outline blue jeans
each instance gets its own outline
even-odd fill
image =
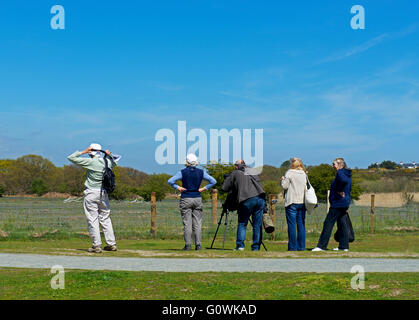
[[[238,224],[237,233],[236,248],[244,248],[244,243],[246,236],[246,230],[247,226],[250,216],[252,216],[253,230],[253,242],[251,248],[255,251],[259,250],[262,238],[262,219],[263,211],[265,204],[265,200],[258,196],[247,199],[239,204],[238,210]]]
[[[338,221],[340,231],[342,236],[341,235],[339,245],[339,249],[349,249],[349,234],[348,229],[349,227],[346,222],[344,218],[347,213],[348,208],[336,208],[330,207],[329,211],[323,224],[323,229],[318,242],[317,247],[322,248],[320,249],[326,250],[328,245],[334,224]]]
[[[305,223],[306,209],[304,204],[291,204],[285,208],[288,227],[288,251],[304,251],[305,249],[306,240],[305,227]]]

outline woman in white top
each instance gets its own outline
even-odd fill
[[[282,178],[281,185],[285,191],[284,198],[284,203],[288,228],[288,251],[304,251],[305,249],[306,238],[305,231],[305,223],[306,209],[304,203],[304,197],[307,179],[306,170],[300,158],[291,158],[290,168]]]

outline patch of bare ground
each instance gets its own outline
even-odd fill
[[[46,231],[38,233],[36,233],[32,234],[32,237],[36,238],[40,238],[44,236],[44,235],[51,234],[51,235],[57,233],[58,231],[58,229],[57,229],[50,231]]]
[[[8,237],[9,233],[6,232],[0,229],[0,238],[4,238]]]
[[[390,291],[386,296],[391,297],[396,297],[404,293],[405,290],[403,289],[394,289]]]
[[[380,285],[369,285],[368,288],[374,290],[375,289],[379,289],[380,287]]]
[[[357,258],[419,258],[419,254],[409,253],[387,253],[365,252],[348,252],[344,253],[328,252],[323,252],[320,254],[303,254],[287,252],[262,252],[258,255],[252,255],[251,258],[334,258],[338,257]],[[149,250],[118,249],[118,252],[132,254],[133,256],[146,257],[176,257],[199,258],[230,258],[234,257],[228,250],[222,253],[209,251],[193,252],[183,253],[185,252],[160,252]],[[56,254],[69,254],[82,255],[87,253],[78,249],[57,249],[58,251],[50,252]],[[237,258],[244,258],[243,253],[238,253]]]
[[[378,207],[400,207],[406,204],[405,200],[402,192],[395,192],[391,193],[375,193],[375,205]],[[357,206],[371,206],[371,193],[365,193],[359,196],[359,200],[356,200],[355,202]],[[413,197],[413,201],[419,201],[419,194],[418,192],[412,193]]]
[[[384,228],[384,229],[392,231],[419,231],[419,228],[413,227],[414,226],[405,227],[401,227],[395,226],[397,227],[388,227]]]
[[[63,199],[68,198],[72,196],[71,194],[67,193],[50,192],[48,192],[42,196],[42,198],[46,198]]]

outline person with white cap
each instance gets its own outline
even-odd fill
[[[102,251],[101,247],[102,243],[101,241],[99,225],[101,226],[104,234],[107,245],[103,250],[110,251],[116,251],[117,249],[112,223],[110,217],[110,206],[108,194],[102,188],[102,180],[105,167],[104,159],[100,157],[102,148],[100,144],[93,143],[87,148],[83,152],[77,151],[67,157],[69,161],[87,170],[86,177],[84,195],[84,209],[87,220],[89,233],[92,240],[92,246],[87,250],[90,252],[99,253]],[[110,151],[106,149],[108,167],[111,169],[116,166],[120,156],[112,155]],[[89,154],[89,158],[80,157],[85,154]]]
[[[182,250],[191,250],[192,240],[192,234],[194,234],[195,250],[202,250],[201,242],[202,238],[202,200],[201,193],[211,188],[216,184],[216,180],[205,171],[201,169],[197,168],[198,160],[194,154],[188,154],[185,163],[185,168],[181,170],[168,180],[168,183],[175,189],[181,191],[181,197],[179,206],[184,228],[184,234],[185,246]],[[209,182],[205,187],[200,187],[203,179]],[[182,180],[182,187],[176,184],[177,180]]]

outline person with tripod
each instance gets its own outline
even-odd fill
[[[250,217],[252,217],[253,235],[253,242],[251,246],[251,251],[259,251],[262,240],[262,217],[265,205],[265,193],[261,185],[259,177],[256,175],[251,175],[247,170],[246,163],[242,160],[237,160],[235,163],[235,170],[223,181],[222,190],[226,192],[235,191],[236,195],[236,201],[238,204],[237,210],[238,216],[238,222],[236,244],[235,251],[243,251],[245,246],[244,242],[246,237],[246,230]]]
[[[102,245],[99,226],[101,226],[104,234],[107,245],[103,250],[110,251],[116,251],[117,249],[112,223],[110,217],[110,206],[108,194],[105,190],[102,190],[102,182],[105,165],[104,161],[108,161],[108,167],[111,169],[117,165],[115,159],[111,155],[110,151],[106,149],[107,159],[100,158],[101,150],[101,145],[94,143],[81,152],[77,151],[68,156],[68,160],[74,164],[79,166],[87,170],[86,177],[84,195],[84,209],[87,220],[89,233],[92,241],[92,247],[88,248],[88,252],[99,253],[102,251],[101,246]],[[89,154],[89,158],[80,157],[85,154]]]

